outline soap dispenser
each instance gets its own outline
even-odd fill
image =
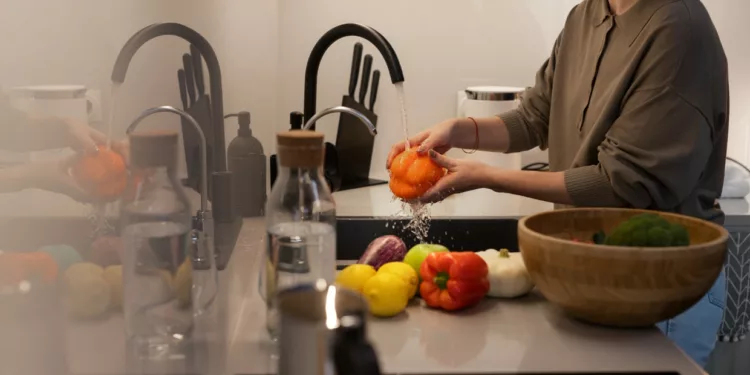
[[[243,217],[256,217],[264,215],[266,199],[266,158],[262,145],[258,139],[252,136],[252,132],[250,128],[251,118],[249,112],[244,111],[226,115],[225,118],[237,117],[239,126],[237,137],[230,142],[227,150],[228,168],[232,172],[233,198],[237,212]]]

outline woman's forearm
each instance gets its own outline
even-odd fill
[[[31,163],[19,165],[0,169],[0,193],[10,193],[20,191],[28,188],[32,188],[36,187],[37,176],[35,164]]]
[[[482,151],[507,152],[509,145],[509,137],[507,128],[502,119],[496,116],[482,118],[475,118],[477,125],[469,118],[456,119],[454,124],[452,138],[453,147],[468,149],[472,149],[476,148]]]
[[[4,130],[0,139],[0,149],[22,152],[27,152],[66,147],[69,142],[67,132],[68,120],[50,117],[45,118],[32,116],[11,106],[9,102],[0,97],[0,126]]]
[[[487,187],[495,191],[512,194],[559,204],[572,205],[573,203],[567,189],[563,172],[546,172],[514,170],[507,170],[488,167],[488,172],[486,173]]]

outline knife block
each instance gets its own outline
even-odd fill
[[[336,145],[338,160],[338,172],[342,180],[340,190],[347,190],[376,185],[386,184],[387,181],[369,178],[375,139],[366,126],[355,117],[346,113],[341,113],[337,132]],[[366,117],[377,127],[377,115],[350,96],[346,95],[342,101],[342,105],[357,111]]]

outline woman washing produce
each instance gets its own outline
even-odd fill
[[[63,194],[82,202],[89,202],[101,199],[108,199],[121,193],[124,186],[125,166],[123,161],[127,156],[127,145],[123,142],[111,142],[112,151],[99,148],[108,142],[106,136],[85,124],[58,118],[33,118],[23,112],[12,107],[6,97],[0,97],[0,122],[4,130],[0,140],[0,149],[25,152],[69,147],[81,152],[74,156],[52,161],[32,162],[0,169],[0,193],[8,193],[31,188],[37,188]],[[99,184],[97,180],[101,177],[107,178],[114,170],[117,183]]]
[[[437,202],[453,194],[481,188],[553,202],[560,206],[629,207],[675,212],[721,223],[724,216],[716,201],[721,195],[727,144],[729,106],[727,64],[721,41],[705,8],[699,0],[585,0],[571,11],[549,58],[537,73],[535,85],[525,93],[517,109],[489,118],[448,119],[409,139],[409,144],[447,170],[447,174],[414,199],[424,202]],[[660,324],[660,328],[701,365],[705,365],[713,348],[723,309],[705,298],[678,318]],[[550,172],[503,170],[470,160],[455,160],[442,155],[452,148],[514,153],[538,147],[549,150]],[[407,147],[404,141],[393,146],[387,162],[388,169],[399,168],[394,161]],[[710,294],[724,299],[724,277],[722,273]]]

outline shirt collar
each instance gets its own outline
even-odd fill
[[[639,0],[627,11],[624,14],[614,17],[615,23],[624,31],[631,43],[635,40],[656,11],[665,5],[671,3],[678,2],[684,0]],[[596,27],[602,26],[609,17],[613,17],[607,0],[592,0],[597,3],[593,8],[593,22]]]
[[[593,24],[597,27],[603,24],[611,14],[607,0],[594,0],[594,5],[592,11]]]
[[[683,0],[639,0],[631,9],[619,16],[615,17],[615,22],[626,34],[630,44],[632,44],[642,31],[647,24],[658,10],[667,4],[681,1]]]

